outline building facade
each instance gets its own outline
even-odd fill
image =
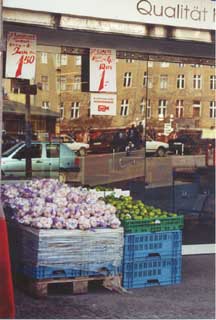
[[[116,116],[110,117],[108,123],[105,119],[101,122],[103,126],[120,127],[125,126],[129,126],[133,123],[146,122],[159,128],[171,120],[174,123],[178,123],[178,127],[203,128],[211,128],[215,126],[216,110],[216,100],[215,96],[216,80],[215,67],[206,65],[196,64],[176,63],[164,61],[153,61],[117,58],[117,109]],[[31,104],[46,109],[60,113],[60,119],[58,123],[58,130],[65,130],[69,131],[80,127],[79,123],[83,121],[89,126],[95,126],[98,116],[91,116],[90,93],[83,91],[83,78],[87,78],[82,73],[88,73],[88,69],[82,67],[83,60],[81,55],[62,54],[60,47],[39,46],[37,53],[36,83],[39,88],[36,95],[31,97]],[[11,84],[11,80],[5,78],[4,83],[4,90],[10,100],[24,103],[25,96],[16,91]]]

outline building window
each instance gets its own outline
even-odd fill
[[[148,84],[148,88],[152,88],[152,76],[148,75],[147,76],[147,72],[144,72],[143,82],[143,86],[146,88]]]
[[[151,107],[150,102],[151,104],[150,99],[148,99],[147,102],[147,119],[151,118]]]
[[[169,63],[167,62],[164,62],[160,63],[160,66],[163,68],[168,68],[169,67]]]
[[[191,67],[196,68],[200,68],[202,66],[199,64],[191,64]]]
[[[216,75],[211,75],[210,78],[210,88],[211,90],[215,90],[216,88]]]
[[[45,109],[50,109],[50,102],[48,101],[42,101],[42,108]]]
[[[126,59],[126,63],[134,63],[134,59]]]
[[[184,89],[185,87],[185,77],[182,73],[181,75],[178,75],[177,78],[177,88],[180,89]]]
[[[77,66],[81,66],[81,56],[75,56],[75,65]]]
[[[43,64],[47,64],[48,59],[47,58],[47,53],[45,52],[41,52],[41,63]]]
[[[140,113],[145,114],[146,99],[143,97],[140,104]],[[147,111],[146,109],[147,115],[148,120],[151,116],[151,112],[150,99],[147,99]]]
[[[126,87],[130,87],[132,83],[132,76],[131,72],[126,72],[124,75],[124,81],[123,86]]]
[[[140,103],[140,113],[144,114],[145,110],[145,98],[143,97]]]
[[[41,76],[42,90],[44,91],[48,91],[49,90],[48,77],[49,76]]]
[[[151,68],[152,68],[154,64],[153,61],[149,61],[148,63],[148,67]]]
[[[193,88],[196,89],[201,89],[201,75],[194,75],[193,78]]]
[[[71,119],[74,119],[79,118],[80,103],[78,102],[73,102],[71,105]]]
[[[58,76],[57,79],[56,87],[57,91],[64,91],[66,90],[66,86],[67,80],[65,76]]]
[[[176,118],[182,118],[184,115],[184,105],[183,107],[184,101],[182,100],[176,100]]]
[[[62,65],[67,65],[67,55],[65,54],[56,54],[56,66],[58,67]]]
[[[185,66],[185,64],[183,63],[179,63],[179,68],[184,68]]]
[[[193,117],[200,117],[201,109],[201,102],[199,101],[193,101]]]
[[[167,89],[168,87],[168,75],[160,75],[160,89]]]
[[[59,108],[60,114],[60,119],[64,119],[64,105],[65,104],[61,103]]]
[[[78,76],[74,76],[73,89],[75,91],[80,91],[81,89],[81,77],[79,74]]]
[[[121,103],[121,107],[120,114],[122,116],[128,116],[129,106],[129,104],[128,99],[123,99]]]
[[[159,101],[158,110],[158,114],[159,118],[165,118],[167,111],[166,112],[167,108],[167,100],[163,99],[160,99]]]
[[[210,118],[214,118],[215,120],[216,116],[216,101],[210,101]]]

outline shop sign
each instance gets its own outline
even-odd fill
[[[117,102],[116,94],[101,94],[93,93],[91,94],[91,98],[90,111],[91,115],[101,115],[99,116],[107,115],[112,116],[116,115],[116,100]]]
[[[99,92],[116,92],[116,50],[110,49],[95,48],[91,48],[90,51],[90,91]]]
[[[27,79],[32,80],[35,78],[36,60],[36,35],[32,34],[21,33],[13,32],[9,32],[7,36],[7,41],[6,64],[6,78],[12,78]]]
[[[158,25],[164,25],[197,29],[206,29],[215,30],[216,14],[215,1],[211,0],[117,0],[99,0],[83,0],[75,1],[61,0],[61,8],[59,5],[58,1],[48,0],[31,1],[27,0],[3,0],[4,7],[24,9],[40,12],[51,12],[76,16],[97,18],[128,22],[147,23]]]

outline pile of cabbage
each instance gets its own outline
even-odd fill
[[[66,185],[54,179],[36,179],[22,184],[2,185],[1,189],[3,204],[13,209],[13,218],[20,223],[23,224],[42,229],[67,229],[71,230],[76,229],[85,230],[100,227],[107,228],[105,227],[118,228],[120,225],[120,220],[115,216],[116,208],[110,204],[106,204],[103,200],[99,199],[96,191],[79,187],[77,188]]]

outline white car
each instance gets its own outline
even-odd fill
[[[160,157],[165,156],[166,154],[169,149],[169,144],[160,141],[156,141],[152,139],[149,137],[147,137],[146,142],[146,153],[149,154],[155,154]]]
[[[53,137],[52,136],[52,141],[55,141],[63,143],[70,149],[73,151],[77,152],[80,156],[85,156],[90,146],[89,145],[89,144],[82,142],[78,142],[73,139],[68,135],[65,134],[61,134],[61,135]]]

